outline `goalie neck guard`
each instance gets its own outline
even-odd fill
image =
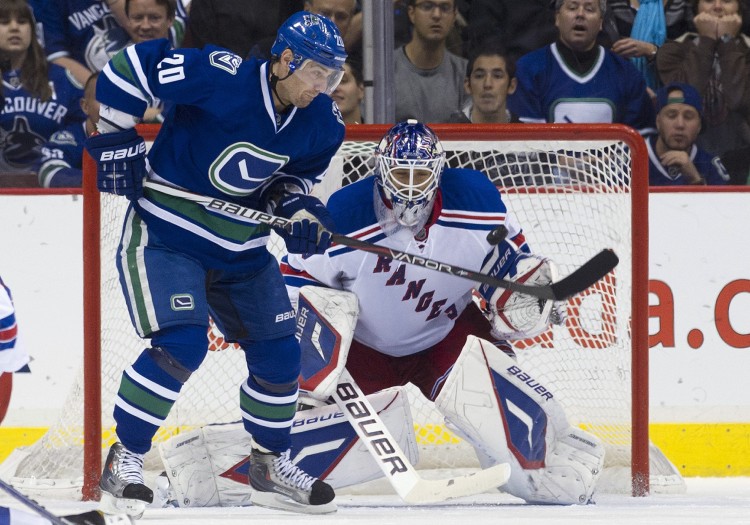
[[[429,216],[440,182],[445,162],[445,154],[439,139],[428,126],[411,119],[394,125],[382,139],[376,149],[376,157],[377,161],[375,174],[383,196],[393,213],[397,222],[416,231],[422,228]]]

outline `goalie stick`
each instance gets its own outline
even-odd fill
[[[424,479],[410,463],[398,444],[369,401],[346,369],[344,367],[332,397],[369,451],[396,492],[405,502],[415,504],[435,503],[466,496],[476,495],[504,485],[510,477],[510,466],[506,463],[501,464],[463,476],[439,479]]]
[[[394,260],[426,268],[490,285],[548,300],[563,301],[589,288],[613,269],[620,261],[612,249],[602,250],[569,275],[557,282],[542,286],[537,286],[504,280],[478,272],[420,256],[378,245],[340,234],[332,233],[332,242],[364,251],[390,257]],[[144,188],[196,202],[208,209],[251,220],[274,227],[285,228],[291,224],[291,220],[276,216],[221,199],[201,195],[152,181],[145,181]],[[488,242],[493,243],[503,233],[494,234],[490,232]]]
[[[68,523],[61,518],[53,514],[40,504],[34,500],[28,497],[17,490],[11,485],[0,478],[0,487],[9,494],[32,509],[40,515],[51,522],[54,525],[68,525]]]

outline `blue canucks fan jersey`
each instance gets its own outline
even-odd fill
[[[102,103],[131,115],[141,115],[156,98],[174,103],[148,155],[150,165],[149,178],[201,194],[235,202],[252,208],[266,210],[267,195],[279,186],[290,192],[308,193],[324,173],[343,140],[345,130],[340,112],[329,96],[319,95],[305,108],[292,108],[279,116],[275,112],[269,78],[269,63],[255,60],[242,61],[240,57],[224,49],[208,45],[203,49],[172,49],[168,41],[162,38],[127,47],[105,67],[97,83],[97,99]],[[270,229],[254,222],[148,189],[135,206],[147,224],[162,239],[170,238],[219,266],[246,258],[248,249],[265,247]]]
[[[358,250],[342,245],[335,245],[324,254],[307,257],[288,255],[281,267],[291,299],[296,299],[299,287],[321,283],[332,288],[350,291],[357,295],[361,309],[354,339],[387,355],[402,356],[417,353],[443,340],[453,327],[455,321],[471,300],[471,291],[475,284],[470,280],[393,260],[389,257]],[[418,255],[445,263],[479,271],[496,251],[486,240],[488,232],[502,224],[506,225],[515,249],[528,251],[520,225],[508,212],[496,187],[480,171],[448,168],[444,171],[439,192],[425,235],[417,240],[408,228],[387,236],[374,208],[375,177],[369,177],[344,187],[331,195],[327,206],[340,232],[361,240]],[[503,277],[508,267],[501,259],[497,275]]]
[[[35,170],[37,173],[40,187],[80,187],[82,183],[82,161],[84,145],[86,137],[85,122],[75,124],[53,134],[48,141],[42,148],[42,155]]]
[[[117,22],[105,0],[56,0],[48,2],[47,8],[41,12],[47,58],[51,61],[67,56],[85,65],[92,71],[100,71],[109,59],[129,42],[129,35]]]
[[[705,180],[707,185],[726,185],[729,181],[730,177],[719,156],[710,155],[707,151],[700,149],[695,144],[690,148],[689,157],[697,170]],[[659,136],[654,134],[647,137],[646,143],[648,151],[649,163],[649,185],[654,186],[669,186],[689,184],[679,169],[671,168],[662,165],[656,152],[656,142]]]
[[[638,70],[626,60],[599,46],[599,56],[591,70],[582,75],[569,68],[558,51],[557,44],[553,44],[525,55],[519,60],[516,73],[517,85],[515,92],[508,97],[508,107],[522,122],[622,123],[639,130],[653,128],[655,117],[653,105],[647,93],[644,79]]]
[[[0,160],[0,171],[9,172],[25,172],[34,170],[42,154],[42,147],[54,133],[73,124],[82,122],[86,117],[79,105],[83,92],[64,68],[50,63],[48,75],[52,92],[50,100],[44,102],[29,93],[20,82],[20,72],[15,70],[3,73],[4,106],[0,119],[0,144],[2,144]]]

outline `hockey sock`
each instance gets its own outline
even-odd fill
[[[164,422],[184,383],[190,376],[191,372],[199,366],[208,349],[205,345],[206,331],[205,327],[190,325],[164,330],[152,338],[153,347],[143,351],[133,365],[127,368],[123,373],[115,404],[114,418],[117,423],[117,436],[129,451],[144,454],[151,448],[151,441],[157,430]]]

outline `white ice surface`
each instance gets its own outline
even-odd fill
[[[524,505],[514,498],[501,494],[490,494],[428,506],[406,506],[395,496],[337,496],[338,513],[322,516],[303,515],[252,507],[241,508],[165,509],[149,509],[138,523],[144,525],[190,524],[223,525],[256,523],[273,525],[311,523],[353,525],[434,525],[438,524],[463,525],[510,525],[625,524],[673,525],[750,524],[750,478],[687,478],[687,493],[683,495],[656,495],[642,498],[608,495],[599,495],[594,505],[561,507]],[[71,514],[94,508],[96,504],[53,500],[40,500],[48,509],[57,514]],[[19,508],[23,506],[2,493],[0,504]]]

